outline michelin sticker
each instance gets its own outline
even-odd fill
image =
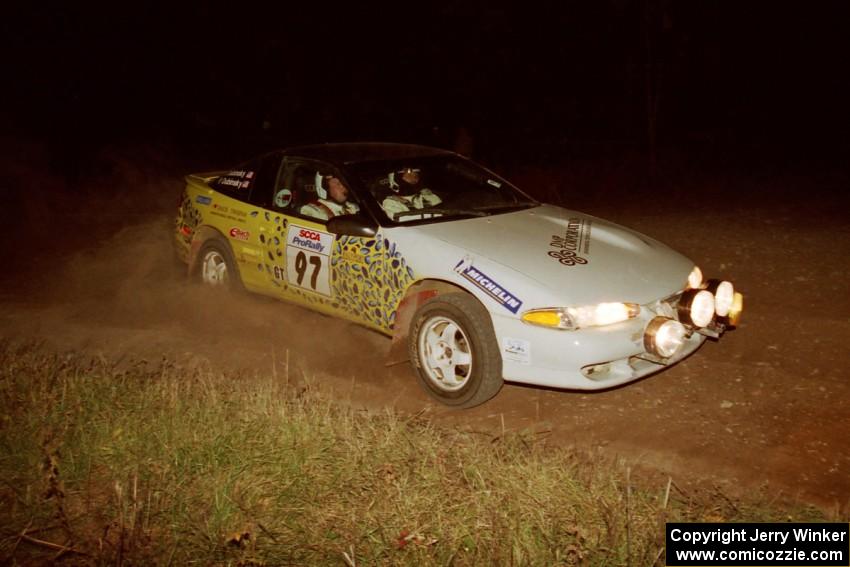
[[[461,276],[483,291],[492,299],[501,305],[509,311],[516,314],[522,305],[522,301],[501,286],[491,278],[484,273],[472,266],[469,261],[465,259],[458,262],[454,269]]]
[[[327,296],[331,296],[330,285],[329,259],[334,240],[334,235],[307,227],[296,225],[289,225],[287,232],[286,245],[286,277],[290,285],[306,289]]]
[[[504,337],[502,341],[502,348],[505,360],[514,361],[523,364],[531,364],[531,345],[529,341],[507,337]]]

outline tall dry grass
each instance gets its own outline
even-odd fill
[[[114,361],[77,353],[58,354],[35,344],[0,343],[0,559],[3,563],[267,565],[376,564],[445,565],[662,565],[665,520],[785,520],[790,512],[799,520],[821,518],[816,510],[794,510],[712,494],[682,491],[669,479],[658,480],[596,455],[548,448],[524,431],[493,437],[436,427],[419,416],[357,411],[333,400],[312,383],[281,376],[227,376],[203,365],[177,367],[169,361]]]

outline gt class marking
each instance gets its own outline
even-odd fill
[[[493,300],[500,304],[512,313],[516,314],[521,306],[523,302],[492,279],[482,272],[471,265],[464,266],[464,260],[462,260],[455,266],[455,270],[463,277],[490,296]]]

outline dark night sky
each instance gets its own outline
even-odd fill
[[[783,150],[829,152],[840,158],[848,148],[849,2],[690,2],[610,0],[597,2],[517,3],[502,9],[490,3],[303,3],[283,2],[275,9],[247,3],[174,4],[168,7],[141,3],[34,5],[4,19],[5,99],[1,116],[14,134],[45,140],[56,147],[98,147],[116,142],[164,139],[189,146],[197,139],[218,141],[224,149],[347,139],[450,142],[457,126],[464,125],[475,135],[477,146],[504,152],[579,143],[611,142],[645,148],[647,141],[647,93],[657,100],[657,130],[659,147],[702,141]]]

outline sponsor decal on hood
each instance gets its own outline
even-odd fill
[[[585,255],[589,254],[592,221],[586,218],[570,217],[567,221],[563,236],[557,234],[551,235],[550,247],[556,249],[548,251],[549,256],[557,259],[562,265],[567,266],[583,265],[588,263],[588,259],[578,255],[579,252]]]

